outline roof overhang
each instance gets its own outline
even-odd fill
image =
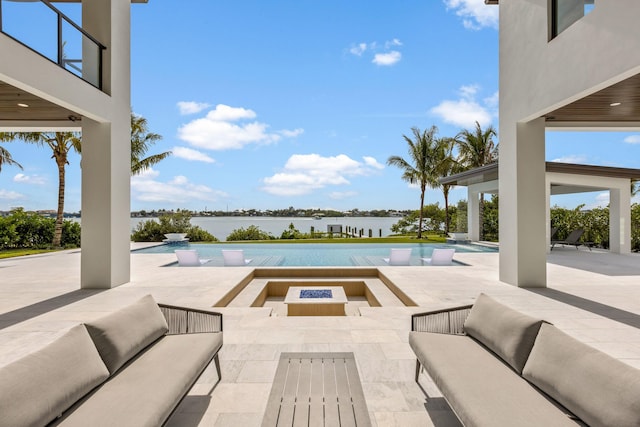
[[[604,180],[612,178],[619,179],[640,180],[640,169],[636,169],[589,165],[552,162],[546,162],[546,172],[567,175],[577,175],[595,177],[600,177]],[[460,186],[470,186],[479,185],[487,183],[497,183],[499,178],[499,167],[498,162],[476,168],[457,174],[439,179],[440,184]],[[558,184],[551,181],[551,194],[555,195],[560,194],[571,194],[585,192],[600,191],[609,187],[605,185],[567,185],[566,183]]]

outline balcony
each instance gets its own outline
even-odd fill
[[[11,0],[0,0],[0,31],[4,34],[77,76],[102,91],[102,57],[105,46],[83,30],[80,26],[46,0],[38,0],[30,2]]]

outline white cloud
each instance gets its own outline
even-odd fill
[[[350,48],[349,51],[352,54],[358,56],[362,56],[362,54],[366,51],[368,47],[367,43],[358,43]]]
[[[157,179],[160,174],[157,170],[149,169],[143,173],[132,177],[131,180],[131,186],[134,199],[143,202],[152,202],[176,205],[187,203],[197,200],[211,202],[227,197],[227,194],[221,191],[213,189],[207,186],[190,182],[186,176],[177,176],[167,182],[162,182]]]
[[[329,198],[333,199],[334,200],[341,200],[357,196],[358,193],[354,191],[336,192],[338,191],[329,193]]]
[[[379,163],[375,158],[368,156],[364,156],[363,159],[366,165],[367,165],[379,170],[384,169],[384,165]]]
[[[19,183],[29,184],[36,185],[43,185],[47,183],[47,178],[37,175],[27,175],[19,173],[14,176],[13,181]]]
[[[624,142],[626,143],[633,144],[640,144],[640,135],[631,135],[624,138]]]
[[[304,133],[304,129],[300,128],[292,130],[286,130],[278,131],[278,133],[284,137],[290,138],[294,138]]]
[[[444,122],[466,128],[474,127],[476,121],[482,126],[487,126],[491,124],[494,117],[497,116],[497,106],[494,102],[495,94],[490,97],[483,100],[484,105],[482,105],[476,100],[476,96],[480,90],[480,86],[476,85],[464,85],[459,90],[460,99],[456,100],[445,100],[430,110],[430,113],[440,117]]]
[[[380,66],[390,66],[394,65],[401,60],[402,56],[400,52],[396,51],[393,51],[385,53],[376,53],[372,62]]]
[[[497,90],[494,94],[489,97],[484,98],[484,102],[487,107],[495,109],[497,109],[499,105],[499,93]]]
[[[172,148],[173,156],[184,159],[190,161],[198,161],[208,163],[214,163],[215,160],[206,154],[196,150],[184,147],[177,146]]]
[[[199,148],[213,150],[219,150],[240,149],[249,144],[267,144],[277,142],[283,137],[297,136],[302,133],[303,129],[287,130],[282,130],[275,132],[267,132],[269,125],[256,121],[245,123],[234,123],[239,121],[255,119],[256,113],[252,110],[219,104],[214,110],[209,111],[205,117],[196,119],[178,128],[178,137],[193,146]]]
[[[458,16],[462,18],[464,27],[468,29],[477,30],[485,27],[498,28],[499,6],[486,5],[483,0],[443,0],[448,9],[453,9]]]
[[[346,185],[350,184],[348,177],[369,175],[380,169],[377,161],[371,157],[365,157],[363,162],[359,162],[344,154],[328,157],[324,157],[317,154],[295,154],[288,159],[282,171],[272,176],[263,179],[264,185],[261,189],[270,194],[282,196],[295,196],[308,194],[315,190],[331,186]]]
[[[371,52],[372,58],[372,63],[381,66],[392,66],[399,62],[402,58],[402,54],[397,49],[393,49],[403,45],[399,39],[394,38],[381,44],[376,42],[366,43],[362,42],[362,43],[353,44],[349,49],[349,53],[355,56],[362,57],[367,52]]]
[[[26,197],[22,194],[16,192],[3,189],[0,189],[0,199],[7,200],[16,200],[25,198]]]
[[[395,38],[391,40],[386,42],[385,43],[385,48],[388,49],[394,46],[402,46],[402,42],[399,39]]]
[[[565,163],[578,164],[584,164],[587,160],[587,156],[582,154],[580,155],[569,155],[557,158],[550,160],[553,162]]]
[[[177,105],[181,115],[186,115],[198,113],[211,106],[207,103],[201,103],[190,101],[179,101]]]
[[[604,208],[608,206],[610,201],[610,196],[609,192],[604,192],[596,195],[595,200],[594,202],[590,204],[586,204],[584,209]]]

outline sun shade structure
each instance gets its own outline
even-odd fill
[[[630,211],[630,181],[640,179],[640,169],[623,168],[552,162],[546,162],[546,222],[547,242],[551,243],[550,226],[550,196],[555,195],[599,191],[610,191],[610,250],[615,253],[629,253],[631,248]],[[468,233],[471,241],[479,241],[479,193],[492,193],[497,194],[499,190],[499,163],[495,163],[439,179],[440,183],[468,187]]]

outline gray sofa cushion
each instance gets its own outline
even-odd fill
[[[79,399],[108,378],[109,373],[86,330],[83,325],[77,325],[55,341],[41,349],[0,369],[0,427],[44,426],[71,406]]]
[[[198,333],[200,334],[169,335],[162,338],[126,365],[92,394],[71,409],[67,415],[53,425],[87,427],[117,426],[154,427],[162,425],[200,372],[222,345],[222,333]]]
[[[576,340],[551,325],[544,324],[541,328],[523,372],[523,376],[574,413],[592,427],[602,426],[631,427],[640,425],[640,371],[593,348]]]
[[[159,308],[151,295],[147,295],[133,304],[97,320],[85,324],[88,331],[106,366],[112,374],[116,371],[132,357],[153,342],[168,332],[167,323]]]
[[[484,294],[480,294],[472,308],[464,324],[464,331],[479,341],[502,358],[517,372],[521,373],[534,342],[540,326],[543,321],[529,316],[512,309],[496,301],[492,298]]]
[[[529,427],[552,426],[556,427],[581,425],[571,419],[559,408],[525,380],[514,372],[511,368],[481,345],[467,336],[452,335],[422,332],[410,332],[409,343],[419,360],[465,426],[478,426],[499,427],[508,426]]]

